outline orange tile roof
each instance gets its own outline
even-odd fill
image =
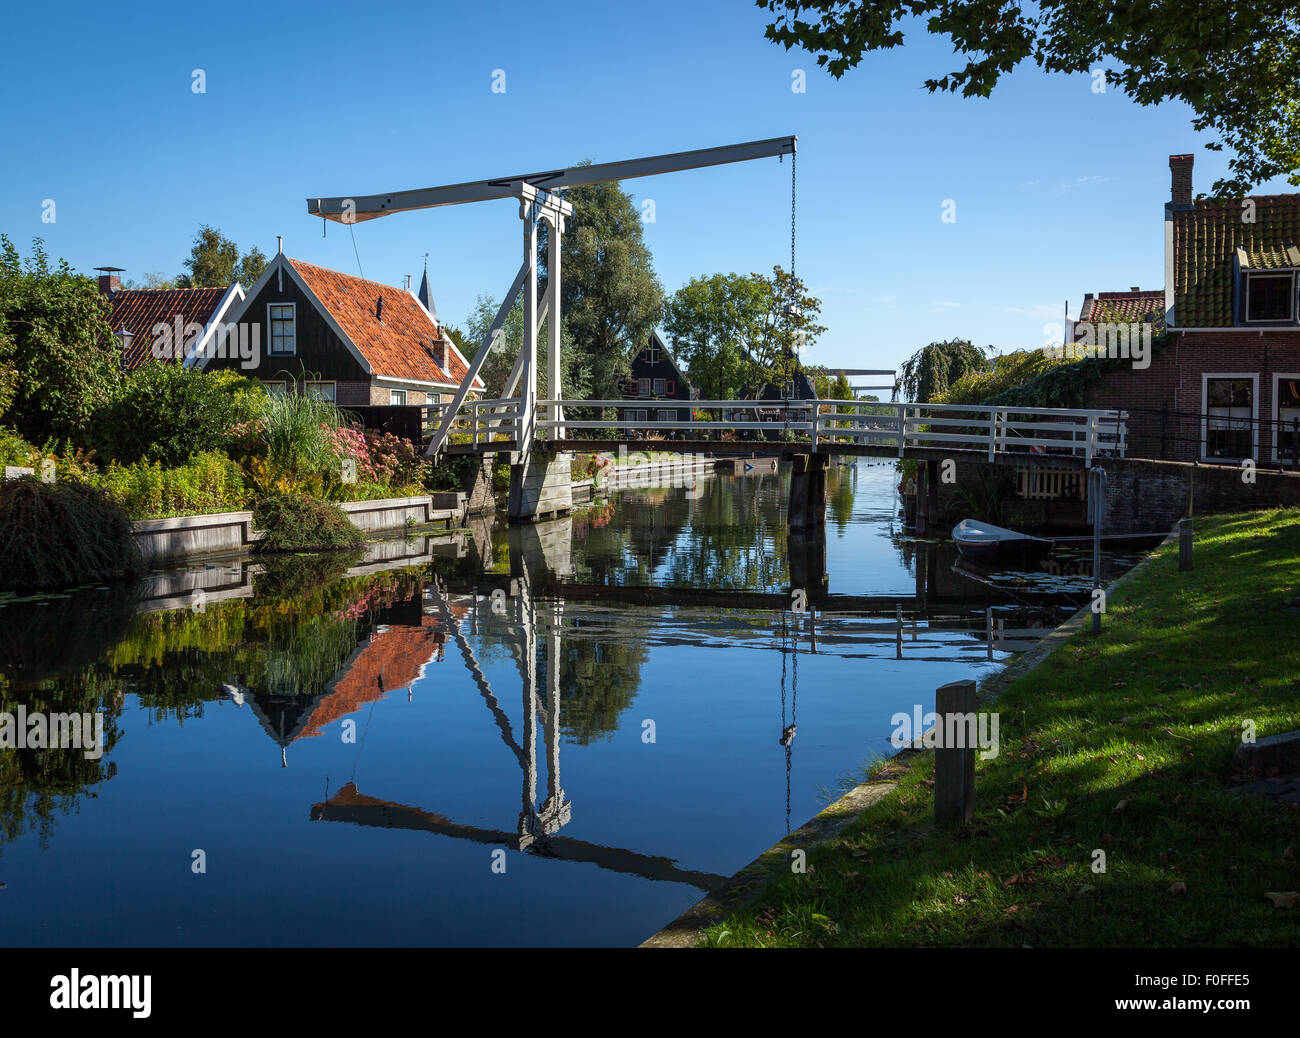
[[[459,385],[467,373],[468,366],[449,348],[449,366],[445,371],[438,362],[442,330],[412,295],[402,289],[320,267],[297,259],[287,260],[369,363],[374,375],[407,380]],[[383,299],[382,320],[376,314],[378,299]]]
[[[1095,297],[1087,298],[1080,314],[1079,325],[1086,321],[1093,324],[1112,323],[1139,323],[1150,321],[1156,334],[1163,331],[1165,323],[1165,293],[1161,290],[1102,292]],[[1083,329],[1076,325],[1076,338],[1082,337]]]
[[[416,679],[421,668],[435,656],[438,646],[435,637],[441,630],[440,622],[434,617],[423,617],[420,626],[392,626],[375,633],[344,675],[335,682],[331,690],[315,707],[308,723],[298,737],[307,738],[320,734],[322,728],[344,716],[357,711],[367,704],[382,698],[386,692],[405,688]]]
[[[153,329],[159,322],[173,328],[177,316],[181,317],[182,335],[186,325],[192,322],[207,327],[228,289],[227,287],[163,290],[118,290],[111,298],[112,311],[108,322],[115,337],[124,326],[133,336],[124,358],[127,369],[133,369],[152,357]]]

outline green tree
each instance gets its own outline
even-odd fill
[[[929,344],[919,350],[901,366],[898,384],[906,401],[920,403],[934,403],[946,393],[951,385],[970,372],[982,371],[989,365],[984,351],[974,346],[967,340],[954,339]]]
[[[498,339],[479,374],[486,387],[485,397],[489,399],[501,397],[508,377],[519,355],[523,342],[523,306],[521,297],[511,308],[503,325]],[[561,376],[564,399],[580,399],[590,396],[589,357],[575,346],[571,332],[567,326],[562,329],[561,344]],[[458,346],[466,356],[477,356],[498,309],[498,303],[489,296],[480,295],[473,310],[466,320],[467,331],[461,336],[471,347],[467,350]],[[549,398],[548,331],[545,321],[538,329],[537,344],[538,370],[538,394],[543,398]]]
[[[760,380],[760,366],[749,351],[749,346],[764,338],[770,307],[770,285],[760,276],[730,273],[694,278],[675,292],[668,303],[665,330],[671,341],[673,351],[686,365],[702,399],[726,400],[733,399]]]
[[[0,234],[0,419],[37,445],[51,438],[83,445],[91,416],[101,401],[111,395],[123,375],[120,345],[108,326],[109,306],[93,279],[74,273],[64,259],[52,267],[40,239],[34,239],[32,253],[25,263],[8,237]]]
[[[176,279],[176,286],[182,288],[213,287],[226,287],[238,280],[246,287],[251,286],[263,272],[267,262],[266,257],[255,245],[241,257],[239,247],[216,228],[203,224],[196,235],[190,255],[183,263],[189,273],[181,273]]]
[[[616,182],[579,186],[565,191],[563,197],[575,207],[568,221],[561,248],[562,273],[561,300],[563,322],[583,360],[582,365],[588,372],[592,396],[603,399],[620,397],[635,349],[643,345],[663,315],[664,293],[653,266],[652,256],[644,241],[642,219],[631,198]],[[546,234],[542,235],[542,267],[545,271]]]
[[[670,302],[665,328],[691,373],[691,377],[705,399],[734,399],[740,392],[766,382],[787,382],[801,366],[800,358],[826,329],[815,321],[820,313],[821,302],[807,292],[802,281],[777,266],[770,277],[755,273],[749,275],[719,274],[693,279],[675,293]]]
[[[122,282],[122,288],[130,290],[170,290],[178,287],[176,278],[167,276],[158,270],[144,273],[139,281],[128,279]]]
[[[802,357],[815,346],[816,339],[828,329],[816,322],[821,310],[820,300],[810,294],[802,280],[776,265],[770,278],[762,278],[768,285],[767,295],[766,333],[755,345],[755,353],[760,364],[767,369],[768,379],[775,382],[786,382],[803,367]]]
[[[800,46],[837,78],[858,64],[867,52],[898,47],[904,43],[903,21],[914,18],[932,34],[948,37],[966,64],[952,72],[924,80],[929,91],[959,92],[964,96],[989,96],[1000,78],[1029,58],[1047,72],[1080,73],[1102,68],[1129,98],[1142,105],[1181,100],[1194,112],[1193,129],[1211,133],[1210,150],[1231,149],[1230,176],[1215,183],[1213,191],[1221,196],[1245,195],[1257,184],[1281,174],[1300,186],[1300,8],[1294,0],[1201,0],[1197,3],[1161,2],[1150,4],[1083,3],[1076,0],[1046,0],[1032,5],[934,0],[894,3],[835,0],[756,0],[758,7],[774,12],[765,37],[788,48]]]

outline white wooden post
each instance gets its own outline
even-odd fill
[[[535,189],[526,184],[521,197],[520,215],[524,225],[524,261],[527,272],[523,288],[523,311],[524,319],[522,353],[525,358],[521,375],[519,420],[516,441],[517,449],[526,456],[531,453],[535,431],[537,391],[537,366],[536,343],[538,328],[537,255],[538,221],[538,208]]]
[[[997,437],[998,417],[998,407],[991,407],[989,428],[988,461],[992,463],[995,459],[995,454]]]
[[[565,418],[561,401],[563,397],[561,381],[561,314],[560,297],[561,275],[561,239],[564,228],[564,212],[552,209],[547,212],[550,231],[548,238],[548,281],[547,290],[548,362],[548,396],[553,402],[548,410],[550,419],[558,424]],[[564,425],[556,424],[549,435],[553,439],[562,439],[565,435]]]

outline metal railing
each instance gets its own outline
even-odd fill
[[[1115,410],[901,403],[843,400],[716,400],[662,401],[663,407],[637,407],[638,400],[538,400],[534,420],[535,434],[544,435],[562,427],[567,440],[582,439],[581,432],[610,431],[640,434],[687,432],[701,434],[789,432],[816,450],[833,450],[835,445],[891,447],[902,458],[909,449],[980,451],[991,461],[999,454],[1042,454],[1091,460],[1098,456],[1124,456],[1127,448],[1127,412]],[[519,399],[466,400],[451,427],[451,442],[478,446],[494,441],[520,442],[522,417]],[[605,416],[578,419],[579,412],[647,410],[647,420]],[[659,410],[690,410],[690,420],[651,420],[648,413]],[[429,405],[431,420],[441,420],[449,404]],[[547,418],[556,403],[562,408],[563,419]]]

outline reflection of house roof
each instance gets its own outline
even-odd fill
[[[437,617],[421,617],[419,625],[392,625],[376,629],[352,654],[318,696],[255,693],[244,698],[264,729],[283,750],[298,739],[316,737],[328,725],[383,698],[387,693],[405,688],[423,676],[427,663],[437,654],[441,623]],[[459,616],[467,613],[466,606],[452,608]]]
[[[326,693],[319,701],[300,737],[313,737],[320,734],[323,727],[383,697],[384,693],[405,688],[422,676],[425,666],[438,651],[434,635],[441,629],[437,618],[423,616],[420,626],[391,626],[376,631],[344,670],[326,688]]]

